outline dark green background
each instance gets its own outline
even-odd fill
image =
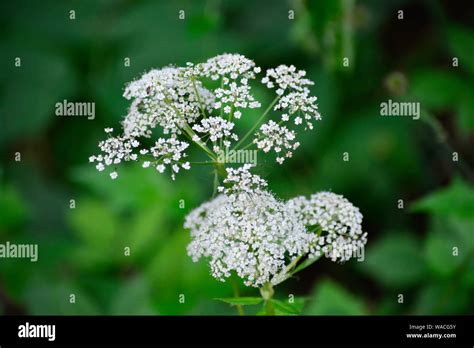
[[[474,191],[473,187],[474,71],[474,10],[471,2],[441,1],[18,1],[0,4],[1,31],[0,136],[0,242],[39,243],[39,262],[0,258],[0,314],[236,314],[236,310],[212,298],[233,296],[231,286],[212,279],[205,261],[194,265],[184,250],[190,238],[181,225],[187,212],[211,196],[213,179],[205,167],[179,174],[175,183],[169,177],[133,165],[121,168],[119,180],[114,181],[87,163],[108,125],[116,128],[129,103],[121,96],[125,83],[154,67],[200,61],[225,52],[239,52],[254,60],[263,69],[289,63],[306,70],[316,84],[312,91],[317,95],[323,119],[312,132],[305,133],[295,157],[280,166],[260,154],[261,174],[269,181],[271,189],[284,199],[327,189],[344,195],[362,210],[365,230],[369,233],[364,262],[351,261],[342,266],[323,259],[275,290],[277,299],[286,299],[289,293],[307,299],[304,314],[473,314],[474,305]],[[399,117],[380,117],[379,104],[389,99],[421,102],[421,120]],[[96,102],[96,119],[55,117],[54,104],[63,100]],[[272,97],[258,86],[254,92],[267,103]],[[242,289],[243,295],[258,296],[257,289]],[[252,112],[242,117],[249,126],[256,114]],[[131,246],[131,257],[123,257],[123,247]],[[14,57],[21,57],[22,67],[14,67]],[[351,59],[349,68],[342,65],[343,56]],[[76,294],[76,304],[69,304],[69,294]],[[69,20],[69,10],[76,11],[76,20]],[[131,67],[124,67],[124,57],[131,58]],[[350,162],[341,161],[346,150],[350,155]],[[178,20],[179,9],[185,11],[185,20]],[[458,57],[459,67],[452,67],[452,57]],[[21,162],[14,162],[15,152],[21,152]],[[404,209],[397,209],[398,199],[404,199]],[[69,209],[70,198],[76,201],[76,209]],[[289,10],[295,10],[295,20],[288,19]],[[177,302],[181,293],[187,298],[184,304]],[[179,209],[179,199],[185,199],[185,209]],[[405,295],[403,304],[397,302],[399,293]],[[452,161],[453,152],[458,152],[459,161]],[[453,246],[459,249],[458,257],[452,255]],[[396,19],[401,8],[405,19]]]

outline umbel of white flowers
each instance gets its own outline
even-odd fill
[[[259,108],[261,104],[252,93],[250,82],[262,71],[253,61],[239,54],[224,54],[209,59],[205,62],[197,64],[189,63],[184,67],[171,66],[159,69],[153,69],[127,85],[123,96],[132,101],[128,113],[122,121],[122,134],[113,137],[113,128],[106,128],[107,139],[98,143],[101,153],[90,157],[89,161],[95,163],[97,170],[102,171],[109,167],[112,180],[118,177],[117,167],[121,162],[138,161],[145,168],[155,168],[159,173],[169,170],[173,180],[180,169],[189,170],[192,164],[188,159],[186,151],[191,144],[200,148],[211,160],[211,164],[218,161],[218,154],[224,151],[253,147],[266,153],[274,152],[277,162],[281,164],[287,158],[292,157],[293,152],[299,145],[297,138],[297,128],[313,129],[313,121],[321,119],[316,102],[316,97],[310,95],[309,87],[314,83],[305,77],[306,72],[291,66],[282,65],[267,71],[261,82],[267,89],[275,89],[275,97],[258,119],[256,118],[248,132],[242,136],[235,133],[235,123],[245,116],[245,109]],[[273,119],[269,118],[273,112]]]
[[[362,216],[358,209],[342,196],[329,192],[316,193],[309,198],[299,197],[284,202],[277,199],[265,189],[267,183],[259,177],[249,172],[249,165],[236,169],[227,169],[228,175],[224,182],[228,186],[219,188],[221,194],[190,212],[186,218],[184,226],[190,230],[192,240],[188,246],[188,253],[195,262],[202,257],[209,259],[212,275],[223,282],[234,271],[249,286],[260,287],[268,283],[275,285],[290,277],[298,261],[305,257],[311,261],[324,255],[333,261],[346,261],[359,249],[365,245],[368,235],[361,230]]]

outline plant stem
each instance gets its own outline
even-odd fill
[[[274,293],[273,287],[271,283],[267,282],[260,288],[260,292],[263,299],[264,299],[264,303],[266,315],[272,316],[275,315],[275,311],[271,302],[271,298],[273,297]]]
[[[205,119],[207,116],[201,100],[197,88],[195,80],[192,76],[191,78],[192,84],[193,84],[193,88],[197,98],[201,111],[202,114]]]
[[[238,285],[235,278],[233,276],[231,280],[231,281],[234,293],[234,297],[238,298],[240,295],[238,287]],[[244,316],[245,315],[243,306],[241,305],[237,305],[236,307],[239,315],[242,316]]]
[[[249,137],[260,124],[261,122],[271,110],[280,98],[280,96],[277,96],[271,103],[257,121],[252,127],[236,145],[235,144],[234,150],[235,150]]]

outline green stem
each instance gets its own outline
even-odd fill
[[[185,124],[183,128],[184,132],[188,135],[191,140],[204,150],[207,154],[213,161],[217,161],[217,159],[215,155],[206,145],[206,144],[199,140],[197,141],[193,140],[193,139],[196,135],[190,126],[186,123]]]
[[[260,289],[260,292],[262,297],[264,301],[264,303],[266,315],[272,316],[275,315],[275,311],[271,302],[271,300],[274,294],[273,286],[270,282],[266,282]]]
[[[202,114],[205,119],[207,116],[203,106],[203,104],[201,100],[200,96],[198,92],[195,80],[192,76],[191,79],[193,85],[193,88],[197,98],[201,111]]]
[[[238,285],[236,280],[233,276],[231,280],[235,299],[236,298],[240,297],[240,295]],[[239,315],[242,316],[244,316],[245,315],[243,306],[241,305],[237,305],[236,307]]]
[[[252,127],[236,145],[235,144],[234,150],[235,150],[251,135],[260,124],[261,122],[271,110],[280,98],[280,96],[277,96],[267,108],[257,121]]]

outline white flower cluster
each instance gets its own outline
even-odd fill
[[[175,67],[166,67],[160,70],[155,69],[145,74],[139,79],[130,83],[126,88],[123,96],[128,99],[134,99],[137,110],[144,118],[148,120],[147,124],[159,124],[163,129],[164,134],[173,133],[181,133],[183,127],[187,124],[191,124],[200,116],[202,107],[210,112],[214,101],[214,97],[212,93],[203,87],[201,82],[192,80],[185,76],[185,68]]]
[[[221,151],[230,147],[241,138],[235,133],[235,121],[241,118],[243,110],[261,107],[260,102],[252,95],[250,83],[261,70],[253,61],[239,54],[222,54],[197,64],[189,63],[183,67],[170,66],[149,71],[127,85],[123,94],[131,103],[127,114],[122,121],[123,134],[108,139],[100,143],[99,147],[104,153],[97,156],[91,156],[91,162],[98,162],[96,166],[98,170],[102,170],[107,166],[125,161],[139,160],[142,155],[145,167],[153,164],[161,173],[169,164],[173,179],[180,168],[188,168],[190,163],[180,161],[185,157],[184,148],[180,151],[181,156],[178,161],[164,162],[165,156],[146,158],[153,150],[145,147],[133,151],[138,145],[151,143],[140,139],[156,136],[159,144],[170,144],[184,140],[190,144],[195,143],[214,162]],[[262,115],[249,133],[243,136],[241,142],[245,141],[255,128],[260,127],[254,140],[247,144],[236,143],[236,149],[241,145],[246,148],[252,145],[267,152],[273,150],[277,155],[277,163],[283,163],[284,159],[290,157],[299,144],[296,140],[296,132],[289,128],[290,124],[281,125],[292,118],[295,125],[305,123],[307,128],[312,128],[311,120],[320,119],[316,103],[316,97],[311,96],[308,87],[314,83],[304,77],[306,72],[282,65],[274,69],[269,69],[262,81],[268,88],[277,88],[278,99]],[[284,112],[279,122],[271,121],[261,124],[269,111]],[[115,169],[111,174],[112,178],[119,176]],[[212,142],[208,148],[208,141]]]
[[[243,279],[246,285],[257,287],[272,281],[274,276],[284,271],[287,259],[292,259],[306,252],[310,235],[306,232],[303,224],[296,216],[286,209],[285,204],[279,201],[268,192],[261,191],[250,195],[244,194],[245,199],[231,199],[225,195],[220,195],[211,201],[202,205],[190,213],[186,218],[184,226],[191,230],[192,240],[187,249],[189,254],[195,262],[202,257],[209,258],[212,275],[223,282],[233,272]]]
[[[234,123],[228,121],[220,117],[210,117],[208,118],[202,119],[200,123],[193,126],[193,130],[199,133],[204,133],[208,135],[210,140],[213,144],[213,151],[217,153],[221,150],[219,146],[215,142],[220,139],[224,139],[222,144],[227,148],[231,145],[231,141],[227,139],[229,138],[238,141],[238,136],[234,133],[232,131],[234,127]]]
[[[159,138],[156,142],[154,146],[150,148],[151,155],[157,160],[156,169],[158,172],[162,173],[166,170],[166,165],[170,167],[172,174],[171,173],[172,180],[175,180],[175,173],[178,173],[181,168],[188,170],[191,168],[189,162],[181,162],[182,158],[186,157],[184,151],[189,145],[188,143],[180,141],[174,138],[163,139],[165,138]],[[143,167],[145,168],[149,167],[151,163],[150,161],[143,161]],[[144,155],[149,151],[145,149],[140,152]]]
[[[282,203],[266,190],[267,182],[256,175],[249,172],[250,164],[236,169],[227,169],[228,176],[224,181],[226,188],[220,186],[219,191],[224,193],[190,212],[186,218],[184,227],[190,230],[192,240],[188,247],[188,253],[195,262],[202,257],[210,258],[210,264],[213,276],[220,280],[229,277],[233,270],[243,279],[246,285],[258,287],[267,282],[277,284],[286,277],[288,271],[287,266],[298,257],[316,258],[324,255],[333,261],[346,261],[365,245],[368,234],[361,231],[362,216],[358,209],[342,196],[329,192],[314,193],[309,199],[301,196]]]
[[[89,157],[89,162],[97,162],[96,167],[97,171],[103,171],[108,166],[116,166],[122,162],[127,161],[136,161],[138,157],[137,153],[133,151],[140,145],[138,141],[131,137],[125,135],[121,137],[113,137],[109,136],[106,140],[100,142],[99,147],[103,154]],[[115,169],[110,173],[111,179],[116,179],[118,175]],[[111,128],[105,128],[106,134],[110,134],[114,130]]]
[[[277,88],[276,93],[279,97],[273,109],[275,111],[279,111],[283,112],[280,122],[276,123],[271,120],[259,127],[261,132],[257,132],[254,141],[257,145],[257,147],[267,152],[273,148],[278,155],[283,147],[288,150],[285,156],[277,155],[276,159],[279,164],[283,163],[285,157],[292,157],[292,152],[300,143],[291,144],[290,142],[296,138],[296,131],[290,130],[280,124],[288,122],[293,118],[293,123],[297,126],[305,123],[305,129],[313,129],[312,120],[321,120],[321,116],[318,111],[317,100],[316,96],[311,96],[308,87],[314,84],[313,82],[305,78],[306,72],[302,70],[298,70],[293,66],[281,65],[274,69],[268,69],[265,76],[261,81],[269,88]]]
[[[262,79],[262,83],[266,84],[267,88],[272,88],[277,87],[276,93],[279,95],[283,95],[287,89],[301,92],[306,90],[308,86],[313,85],[313,82],[303,77],[307,74],[304,70],[297,71],[293,65],[289,66],[281,65],[274,69],[268,69],[266,72],[266,76]]]
[[[308,90],[301,92],[292,92],[281,97],[274,110],[286,110],[286,113],[282,114],[281,119],[284,122],[289,121],[291,115],[296,115],[294,118],[294,124],[299,125],[303,123],[303,118],[306,124],[306,128],[312,130],[313,128],[312,120],[321,120],[321,117],[318,111],[318,108],[316,103],[317,97],[309,95],[309,91]]]
[[[281,126],[273,121],[271,120],[267,123],[263,124],[260,128],[260,132],[258,132],[254,142],[258,148],[263,150],[266,153],[273,149],[277,156],[276,161],[280,164],[284,163],[285,158],[291,158],[293,154],[292,151],[299,147],[300,143],[295,141],[296,134],[293,130],[289,130],[286,126]]]
[[[365,245],[367,241],[367,233],[364,233],[361,226],[363,217],[358,208],[341,195],[339,195],[329,192],[321,192],[311,195],[309,199],[302,196],[291,199],[287,203],[287,209],[297,214],[304,225],[310,229],[318,225],[321,231],[317,243],[311,247],[311,252],[317,257],[322,254],[334,261],[346,261],[355,255],[357,251]]]
[[[263,190],[267,187],[267,182],[259,176],[251,173],[249,170],[254,166],[250,164],[246,164],[236,169],[232,168],[226,168],[227,175],[223,182],[227,187],[221,186],[218,187],[218,191],[222,192],[228,196],[233,200],[238,194],[240,198],[246,198],[240,194],[244,193],[251,194],[255,192],[259,192]]]
[[[192,73],[195,76],[209,78],[212,80],[221,80],[221,86],[214,91],[215,98],[214,109],[222,109],[223,113],[227,114],[231,114],[238,119],[242,115],[238,108],[257,108],[261,106],[255,99],[250,92],[249,80],[255,79],[255,74],[261,71],[260,67],[256,67],[253,61],[240,54],[223,54],[209,59],[204,63],[193,66]]]

